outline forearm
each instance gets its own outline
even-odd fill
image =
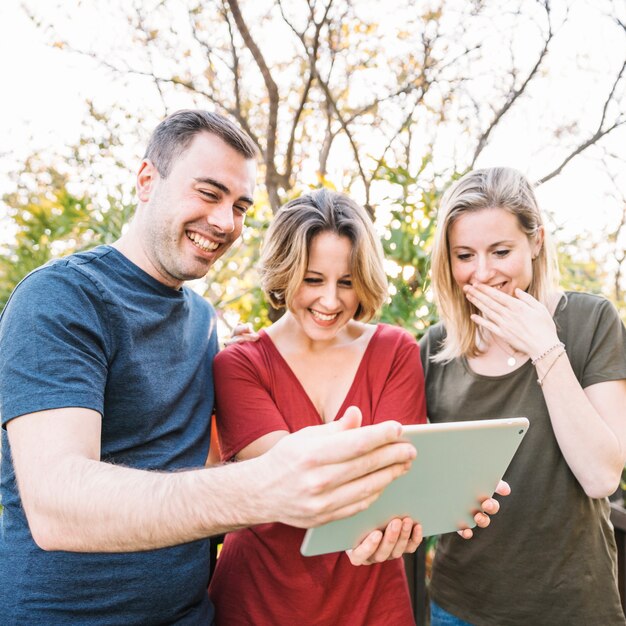
[[[342,419],[325,425],[307,428],[281,439],[265,454],[245,462],[173,473],[151,472],[107,464],[99,460],[99,417],[93,411],[69,409],[31,414],[9,422],[9,439],[22,502],[34,539],[43,549],[77,551],[136,551],[169,546],[259,523],[277,521],[300,527],[310,527],[353,514],[370,505],[391,481],[406,471],[415,455],[414,447],[401,441],[400,424],[390,422],[360,429],[360,413],[352,407]]]
[[[76,457],[64,459],[55,469],[40,480],[35,490],[30,486],[31,497],[25,499],[24,504],[35,541],[43,548],[49,550],[118,552],[154,549],[187,542],[269,520],[257,496],[258,486],[256,473],[250,464],[230,464],[225,466],[172,473],[151,472],[116,466],[88,459]]]
[[[568,465],[587,494],[591,497],[604,497],[614,492],[618,486],[624,464],[624,453],[618,436],[596,409],[576,378],[566,354],[539,362],[536,366],[539,379],[543,379],[543,392],[550,416],[553,429],[560,448]]]

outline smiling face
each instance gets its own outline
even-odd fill
[[[137,189],[140,202],[141,267],[160,282],[178,289],[183,281],[203,277],[217,258],[224,254],[241,233],[245,214],[252,202],[256,172],[256,162],[242,155],[217,136],[207,132],[202,132],[195,136],[187,149],[174,161],[167,177],[161,177],[153,163],[143,160],[137,179]]]
[[[359,302],[352,284],[351,273],[351,263],[352,245],[349,239],[331,232],[322,232],[314,237],[310,243],[307,269],[302,283],[295,293],[289,305],[289,311],[307,336],[312,340],[328,341],[334,338],[354,316],[359,306]]]
[[[527,291],[532,279],[532,260],[538,253],[542,244],[542,231],[533,241],[522,231],[516,217],[506,210],[499,208],[490,208],[465,213],[453,222],[448,231],[448,241],[452,274],[455,281],[460,288],[467,284],[483,283],[502,290],[513,297],[516,287]]]

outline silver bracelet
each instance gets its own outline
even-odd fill
[[[531,360],[532,366],[536,365],[536,363],[544,358],[552,352],[560,347],[565,348],[565,344],[560,341],[559,342],[555,344],[549,348],[541,354],[535,358]]]
[[[544,374],[543,377],[537,379],[537,382],[541,388],[543,385],[544,381],[548,375],[555,364],[559,359],[562,356],[566,353],[565,347],[563,347],[563,348],[559,354],[557,355],[553,361],[549,366],[547,370]]]

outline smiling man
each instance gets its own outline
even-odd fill
[[[252,205],[257,151],[251,139],[227,119],[204,111],[179,111],[162,122],[154,132],[137,174],[138,208],[128,230],[117,243],[56,260],[30,274],[18,285],[0,318],[0,413],[3,425],[1,491],[3,510],[0,538],[0,604],[3,624],[211,624],[213,611],[206,592],[209,573],[209,535],[273,520],[304,528],[349,515],[369,505],[390,481],[407,470],[416,450],[400,440],[400,426],[394,421],[360,429],[360,411],[351,407],[340,420],[291,434],[260,458],[205,470],[214,395],[211,363],[217,351],[215,313],[210,304],[182,284],[187,280],[201,277],[240,235],[246,210]]]

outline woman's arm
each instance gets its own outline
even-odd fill
[[[484,316],[472,316],[475,322],[504,340],[516,350],[524,353],[536,361],[535,365],[557,441],[566,462],[589,497],[598,498],[610,495],[617,489],[626,458],[626,379],[593,384],[583,389],[573,370],[565,348],[561,347],[554,322],[549,311],[530,295],[518,289],[515,298],[484,285],[465,288],[468,299],[480,309]]]

